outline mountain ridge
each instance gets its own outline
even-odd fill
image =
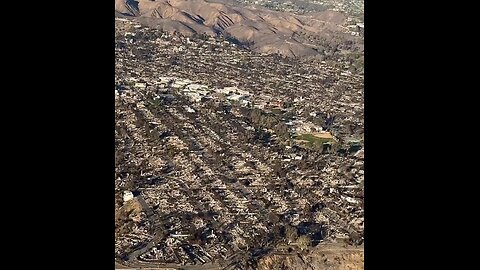
[[[211,36],[222,35],[233,39],[244,45],[248,45],[252,50],[263,53],[276,53],[288,56],[296,57],[317,55],[321,47],[310,39],[329,38],[336,36],[346,40],[354,39],[345,29],[346,16],[340,13],[332,11],[319,12],[313,16],[296,15],[283,12],[235,6],[230,4],[203,0],[123,0],[116,0],[115,11],[126,16],[134,17],[140,21],[154,27],[167,31],[175,31],[185,34],[206,34]]]

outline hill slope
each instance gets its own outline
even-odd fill
[[[230,38],[240,44],[247,45],[257,52],[282,54],[288,56],[302,56],[318,54],[319,50],[322,46],[318,42],[321,38],[330,39],[334,36],[343,40],[351,40],[355,38],[347,33],[347,28],[343,26],[347,20],[343,14],[332,11],[328,11],[317,13],[312,16],[303,16],[286,13],[260,9],[253,9],[215,2],[215,3],[202,0],[116,0],[115,10],[122,14],[137,17],[140,21],[167,31],[176,31],[184,34],[203,33],[210,35],[222,35]]]

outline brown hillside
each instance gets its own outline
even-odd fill
[[[155,26],[164,30],[181,32],[185,34],[204,33],[211,35],[216,35],[220,34],[231,37],[242,43],[251,45],[251,48],[259,52],[278,53],[289,56],[303,56],[316,54],[315,45],[306,40],[292,39],[295,34],[301,33],[305,39],[317,36],[330,38],[334,34],[343,34],[347,31],[343,25],[346,19],[345,15],[332,11],[326,11],[307,16],[295,15],[283,12],[279,12],[262,9],[253,9],[221,3],[215,3],[202,0],[116,0],[115,10],[120,13],[140,18],[140,21],[146,22],[151,26]],[[354,37],[347,35],[342,35],[347,39]]]

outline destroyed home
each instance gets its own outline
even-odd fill
[[[261,55],[232,46],[220,39],[202,39],[164,33],[145,27],[139,27],[127,20],[117,20],[116,25],[115,166],[116,210],[115,249],[116,259],[133,267],[150,267],[157,264],[193,265],[210,263],[233,264],[277,250],[303,250],[327,242],[363,243],[363,178],[363,75],[357,72],[347,72],[346,60],[341,58],[334,62],[315,59],[293,59],[272,55]]]

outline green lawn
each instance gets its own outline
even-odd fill
[[[283,114],[282,110],[277,108],[273,108],[275,109],[271,109],[271,111],[272,113],[277,115],[282,114]]]
[[[334,140],[329,138],[322,138],[315,136],[311,134],[302,134],[295,137],[295,139],[299,140],[303,140],[308,141],[308,145],[311,146],[318,147],[322,147],[323,143],[330,142],[334,143]]]

